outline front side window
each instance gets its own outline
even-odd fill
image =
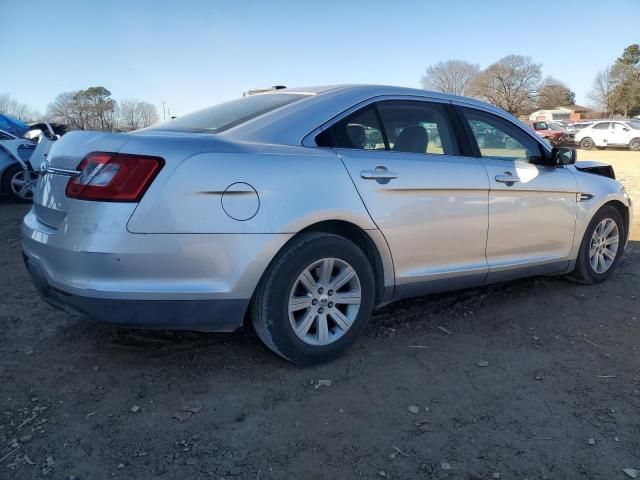
[[[377,104],[380,115],[388,140],[389,150],[408,153],[421,153],[441,155],[457,155],[458,152],[451,125],[444,104],[414,101],[383,101]]]
[[[483,111],[467,108],[461,108],[463,115],[469,126],[482,157],[513,161],[517,160],[526,161],[538,160],[543,156],[539,143],[527,134],[524,130],[497,116]]]

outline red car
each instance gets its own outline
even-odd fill
[[[549,141],[553,147],[569,143],[572,143],[572,136],[561,126],[552,122],[540,121],[534,121],[529,123],[529,125],[536,133],[536,134]]]

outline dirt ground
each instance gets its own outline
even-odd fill
[[[560,278],[539,278],[402,302],[380,310],[354,350],[334,363],[303,369],[287,364],[263,348],[250,328],[230,334],[181,333],[134,331],[105,327],[55,311],[38,298],[20,259],[19,226],[27,207],[0,200],[0,479],[136,479],[140,478],[229,479],[624,479],[623,468],[640,468],[640,234],[637,214],[632,241],[617,271],[601,286],[580,286]],[[579,159],[601,159],[612,163],[633,197],[640,201],[640,155],[624,151],[579,151]]]

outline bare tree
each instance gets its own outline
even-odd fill
[[[7,93],[0,94],[0,113],[12,117],[16,118],[24,122],[35,122],[40,116],[39,112],[38,112],[27,104],[20,102]]]
[[[465,95],[469,93],[469,86],[472,81],[479,72],[479,66],[460,60],[453,60],[444,62],[440,62],[427,68],[424,76],[422,76],[421,83],[424,89],[432,90],[459,95]]]
[[[472,95],[489,102],[517,116],[527,113],[534,107],[541,76],[541,65],[534,63],[530,57],[515,55],[509,55],[499,60],[477,75],[471,85],[471,90]]]
[[[78,124],[77,105],[75,98],[79,91],[74,91],[70,92],[65,92],[58,94],[52,103],[48,103],[46,117],[48,121],[65,124],[71,129],[84,129],[82,125]]]
[[[147,102],[139,102],[139,106],[140,114],[142,121],[142,129],[153,125],[159,122],[159,115],[157,110],[155,106]]]
[[[568,88],[563,82],[552,77],[548,76],[543,81],[538,90],[538,95],[537,104],[539,109],[552,109],[561,106],[571,105],[575,103],[575,93]]]
[[[120,102],[118,114],[120,130],[130,131],[148,127],[158,122],[159,117],[155,107],[150,103],[133,99],[125,99]]]
[[[593,84],[592,89],[589,93],[589,98],[595,103],[596,107],[609,115],[613,115],[618,107],[620,101],[619,96],[618,83],[612,73],[612,68],[609,66],[597,74]]]

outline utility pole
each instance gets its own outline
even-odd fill
[[[163,111],[163,121],[166,121],[166,112],[165,107],[167,102],[165,101],[160,102],[162,103]]]

